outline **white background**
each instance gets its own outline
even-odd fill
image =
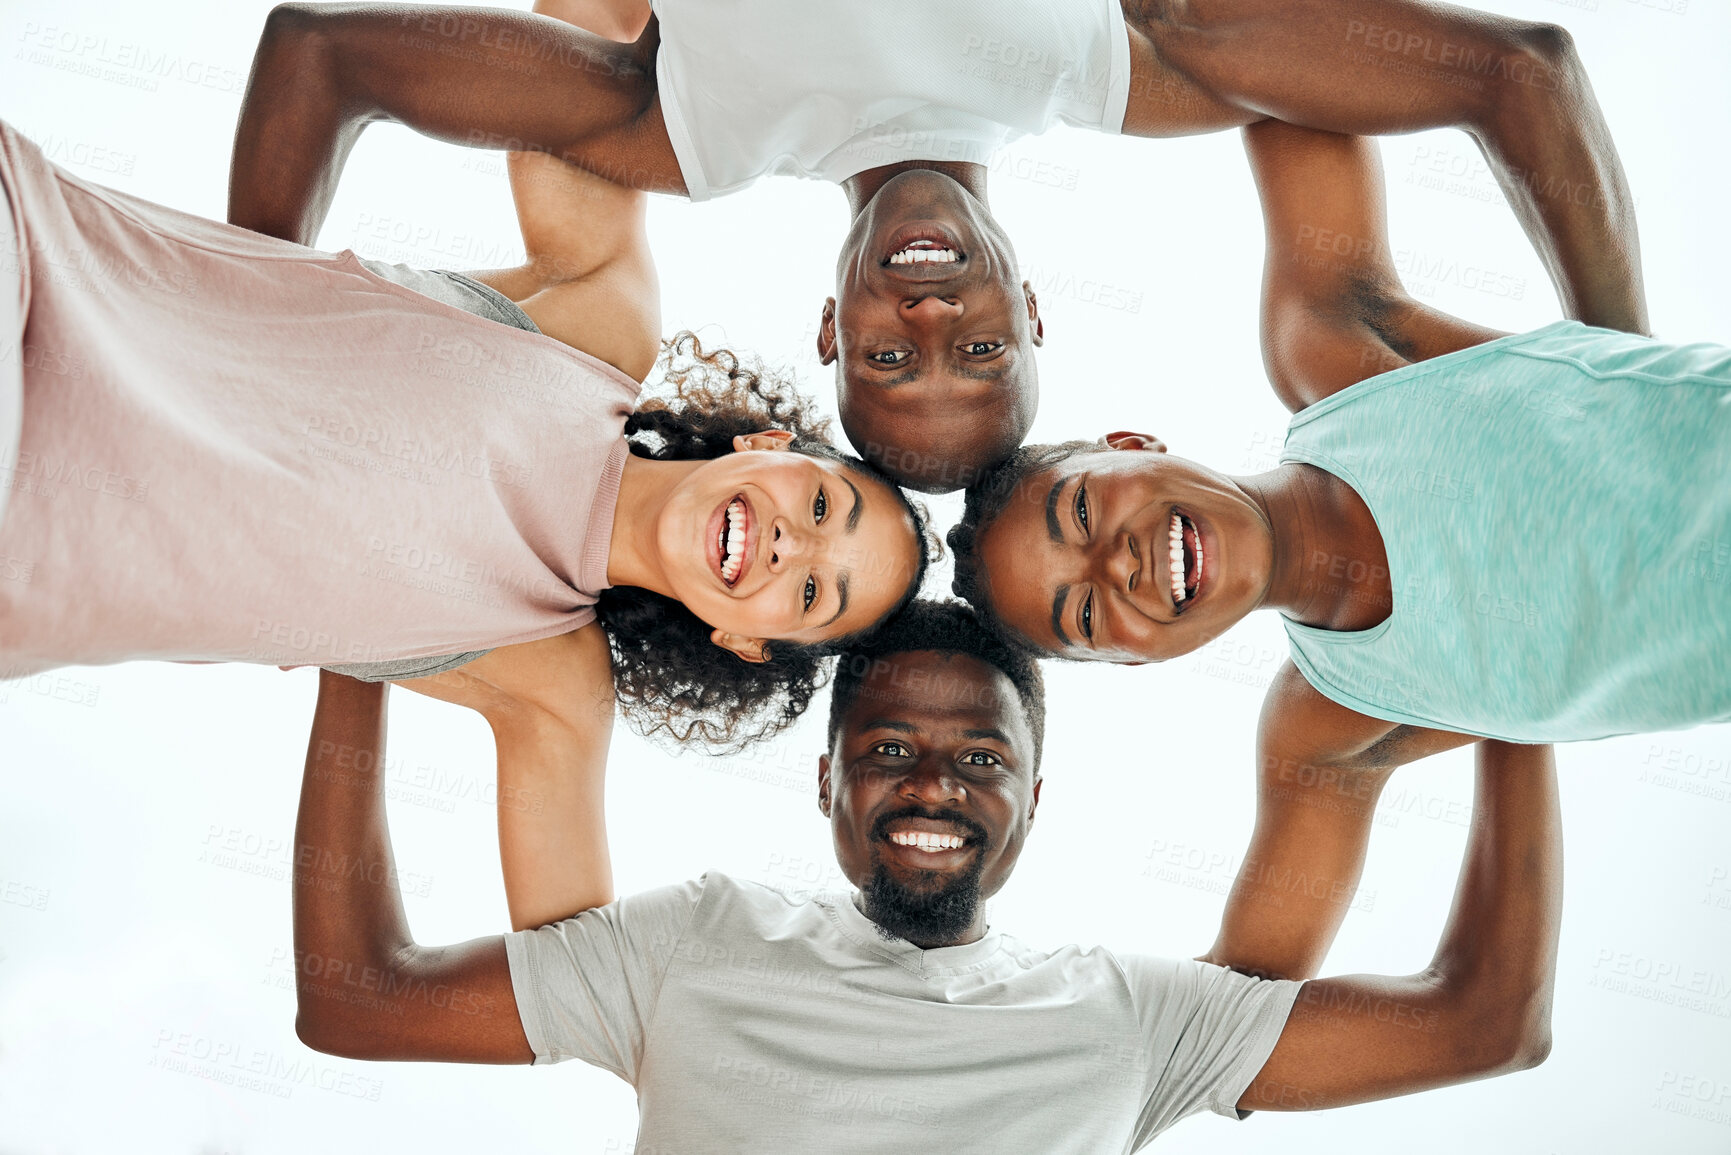
[[[70,671],[0,687],[0,1153],[429,1150],[629,1152],[636,1118],[629,1087],[580,1063],[535,1071],[343,1062],[308,1052],[293,1036],[287,855],[315,679],[312,671],[134,665]],[[1188,1121],[1161,1140],[1162,1151],[1621,1152],[1724,1153],[1731,1140],[1731,726],[1561,749],[1569,864],[1552,1059],[1534,1072],[1408,1099],[1314,1115]],[[1150,143],[1062,132],[1016,145],[993,175],[993,206],[1014,237],[1046,319],[1040,440],[1143,427],[1205,463],[1248,472],[1269,464],[1285,421],[1262,376],[1254,332],[1262,234],[1236,136]],[[1043,809],[1018,875],[993,906],[993,923],[1037,945],[1099,941],[1120,949],[1190,955],[1207,948],[1252,818],[1252,721],[1284,646],[1272,615],[1260,615],[1202,653],[1158,668],[1053,668]],[[220,218],[229,146],[246,70],[267,3],[4,0],[0,15],[0,111],[81,176]],[[1563,22],[1575,33],[1637,196],[1653,322],[1663,337],[1728,340],[1725,124],[1731,16],[1718,0],[1499,0],[1510,15]],[[627,893],[715,869],[805,890],[837,882],[826,831],[812,800],[822,721],[817,712],[782,742],[752,759],[670,758],[622,731],[609,769],[617,884]],[[828,398],[811,343],[847,215],[834,188],[780,180],[702,207],[658,199],[651,215],[668,319],[785,364]],[[493,828],[491,743],[477,717],[398,691],[392,701],[393,828],[417,937],[434,944],[506,929]],[[1558,316],[1548,283],[1467,137],[1446,131],[1385,142],[1394,239],[1413,290],[1438,306],[1505,329],[1534,328]],[[321,245],[455,269],[507,263],[519,253],[500,159],[375,127],[356,151]],[[1465,835],[1471,756],[1464,751],[1401,771],[1387,792],[1362,892],[1325,970],[1405,973],[1425,965],[1444,919]]]

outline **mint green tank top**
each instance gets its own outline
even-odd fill
[[[1680,345],[1564,322],[1399,369],[1356,384],[1295,416],[1280,460],[1309,463],[1343,480],[1364,499],[1385,539],[1394,609],[1385,622],[1365,631],[1327,631],[1285,621],[1294,663],[1313,687],[1341,705],[1389,721],[1529,743],[1580,740],[1731,720],[1731,348],[1706,344]]]

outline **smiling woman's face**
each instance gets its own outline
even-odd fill
[[[1153,449],[1125,448],[1074,455],[1026,479],[1003,511],[981,534],[977,548],[989,599],[1002,622],[1046,651],[1079,660],[1158,661],[1188,653],[1212,641],[1259,604],[1271,575],[1273,539],[1261,509],[1237,483],[1200,465]]]
[[[656,544],[674,596],[718,632],[717,642],[751,659],[766,639],[816,643],[860,632],[879,621],[903,598],[914,578],[922,544],[901,501],[884,483],[833,460],[790,451],[776,435],[756,434],[737,440],[742,450],[704,463],[682,482],[665,506],[655,528]]]

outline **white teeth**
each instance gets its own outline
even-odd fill
[[[729,583],[735,580],[741,571],[744,547],[744,504],[736,497],[726,508],[726,523],[719,543],[724,551],[721,567],[722,577]]]
[[[1174,602],[1180,604],[1185,600],[1182,522],[1180,516],[1174,512],[1171,518],[1169,537],[1170,548],[1169,552],[1171,583]]]
[[[925,832],[898,832],[889,835],[889,840],[898,845],[907,846],[930,852],[958,849],[963,846],[965,841],[963,837]]]
[[[902,265],[917,263],[952,263],[959,260],[958,254],[952,249],[920,248],[911,247],[892,254],[889,259],[889,264]]]

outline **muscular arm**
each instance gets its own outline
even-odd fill
[[[414,942],[402,904],[388,832],[380,767],[384,757],[386,686],[362,683],[323,671],[295,832],[293,912],[297,999],[296,1034],[313,1049],[354,1058],[529,1063],[533,1057],[518,1014],[503,940],[497,936],[443,948],[425,948]]]
[[[1368,717],[1334,703],[1313,689],[1289,661],[1270,687],[1258,732],[1259,775],[1257,819],[1252,838],[1228,899],[1217,938],[1204,960],[1263,977],[1303,979],[1316,975],[1355,897],[1381,792],[1397,766],[1470,742],[1468,735],[1401,726]]]
[[[1493,339],[1503,334],[1447,314],[1414,300],[1400,283],[1388,237],[1381,164],[1374,141],[1264,120],[1244,130],[1245,143],[1263,207],[1267,249],[1262,296],[1262,336],[1265,362],[1278,395],[1294,411],[1376,373]],[[1638,269],[1627,263],[1628,252],[1610,250],[1586,256],[1579,280],[1558,287],[1575,318],[1606,326],[1621,320],[1631,300],[1642,302]]]
[[[652,21],[635,44],[620,44],[545,16],[482,8],[290,3],[272,10],[257,49],[238,125],[230,176],[229,221],[303,244],[314,243],[349,152],[368,123],[392,119],[440,140],[477,147],[542,151],[637,188],[683,192],[656,98],[652,69],[658,29]]]
[[[1123,0],[1137,71],[1124,131],[1154,136],[1238,126],[1271,117],[1298,126],[1356,135],[1389,135],[1440,127],[1463,128],[1477,141],[1556,285],[1566,314],[1592,324],[1644,333],[1648,326],[1632,199],[1605,122],[1569,34],[1559,26],[1520,21],[1428,0]]]
[[[1431,965],[1419,974],[1403,977],[1360,975],[1307,982],[1271,1056],[1237,1105],[1247,1109],[1320,1109],[1430,1089],[1534,1066],[1547,1055],[1562,894],[1561,834],[1553,755],[1549,746],[1519,746],[1486,741],[1478,748],[1474,820],[1452,908]]]
[[[546,925],[612,901],[614,896],[604,809],[605,770],[614,712],[608,645],[601,629],[593,625],[558,637],[501,648],[455,671],[402,683],[409,689],[476,710],[485,718],[494,735],[498,767],[497,808],[501,861],[511,925],[518,930]]]

